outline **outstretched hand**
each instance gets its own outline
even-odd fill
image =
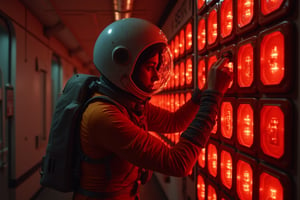
[[[229,59],[226,57],[223,58],[220,58],[220,59],[216,61],[210,69],[208,73],[207,84],[207,89],[219,91],[220,93],[224,94],[227,90],[233,78],[233,72],[225,65],[229,63]]]

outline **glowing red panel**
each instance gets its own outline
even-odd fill
[[[238,3],[237,20],[238,26],[241,28],[247,25],[252,21],[254,14],[254,0],[238,0],[237,5]]]
[[[205,19],[203,18],[198,21],[198,31],[197,35],[198,43],[198,51],[199,51],[203,50],[206,44],[206,28]]]
[[[260,1],[261,5],[261,11],[263,15],[266,15],[280,8],[280,7],[284,1],[285,0],[262,0]]]
[[[210,200],[217,200],[217,195],[216,191],[214,187],[210,185],[208,185],[207,190],[207,199]]]
[[[259,182],[259,199],[262,200],[266,199],[283,200],[284,198],[284,192],[283,186],[278,178],[275,177],[265,172],[264,172],[260,175]]]
[[[225,66],[226,68],[227,66],[232,73],[233,71],[233,66],[234,68],[233,62],[228,62]],[[229,88],[231,88],[233,84],[233,81],[231,81],[228,87]]]
[[[204,148],[202,148],[198,157],[198,163],[201,168],[204,168],[205,166],[205,155],[206,149]]]
[[[214,9],[209,13],[208,17],[207,34],[207,39],[208,45],[210,45],[216,42],[216,41],[218,34],[218,26],[217,17],[217,13],[216,9]]]
[[[175,95],[175,103],[174,101],[175,105],[175,110],[178,110],[180,106],[179,94],[177,92]]]
[[[192,24],[191,22],[186,25],[185,34],[185,41],[186,47],[185,45],[186,51],[188,51],[192,50],[193,40]]]
[[[285,141],[284,134],[284,126],[285,128],[284,114],[280,108],[279,106],[271,105],[266,105],[262,107],[260,114],[260,145],[264,153],[275,158],[280,158],[284,153]]]
[[[206,77],[205,73],[206,73],[205,65],[205,61],[206,60],[202,59],[200,61],[199,59],[198,66],[198,88],[201,89],[204,87],[206,81]]]
[[[177,88],[178,90],[180,81],[179,76],[179,65],[177,64],[175,65],[174,76],[174,86],[176,90]]]
[[[186,61],[186,73],[185,71],[186,84],[187,86],[191,86],[193,78],[193,65],[192,58],[188,58]]]
[[[221,22],[220,29],[221,27],[220,33],[222,38],[224,38],[228,36],[232,33],[233,27],[233,9],[232,0],[224,0],[221,5],[220,13],[221,15]]]
[[[253,71],[254,67],[253,50],[253,46],[249,43],[240,47],[238,51],[237,76],[237,80],[239,87],[249,87],[252,85],[253,81],[254,73]]]
[[[280,83],[284,77],[285,73],[284,57],[285,57],[284,53],[284,49],[285,43],[283,34],[279,31],[275,31],[265,36],[261,42],[261,46],[260,47],[261,51],[260,60],[260,78],[263,84],[266,85],[275,85]]]
[[[221,165],[221,173],[220,171],[221,176],[221,180],[224,186],[228,188],[229,189],[231,189],[232,185],[232,176],[233,164],[231,154],[229,152],[222,150],[220,155]]]
[[[179,39],[180,37],[179,44],[179,54],[182,55],[184,54],[185,50],[185,34],[184,29],[181,29],[180,31],[180,35]]]
[[[217,168],[218,158],[217,149],[215,145],[213,144],[209,144],[207,148],[208,154],[208,170],[210,174],[214,177],[218,176],[217,175]]]
[[[240,160],[238,160],[237,165],[237,175],[236,190],[240,200],[252,200],[253,186],[253,171],[251,166],[247,162]]]
[[[205,4],[206,0],[198,0],[197,4],[198,3],[197,5],[199,11]]]
[[[179,44],[179,36],[177,35],[175,36],[174,47],[174,57],[175,59],[179,57],[179,51],[180,53]]]
[[[222,136],[228,139],[231,139],[233,132],[233,111],[232,104],[229,102],[222,102],[221,107],[221,127],[221,132]]]
[[[182,89],[185,85],[185,77],[186,79],[185,72],[185,63],[182,61],[180,64],[180,70],[179,74],[180,72],[179,76],[180,82],[180,86]]]
[[[241,104],[238,106],[237,113],[237,137],[239,144],[240,144],[247,147],[251,147],[253,143],[254,134],[253,129],[254,120],[253,111],[252,107],[248,104]]]
[[[201,175],[197,175],[197,194],[198,200],[205,200],[205,183],[203,177]]]

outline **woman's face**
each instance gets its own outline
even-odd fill
[[[135,66],[138,68],[137,69],[135,76],[133,76],[133,79],[137,86],[141,89],[146,92],[153,92],[154,82],[160,79],[158,72],[159,62],[159,57],[158,53],[152,57],[146,60],[139,66]]]

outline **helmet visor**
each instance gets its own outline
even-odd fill
[[[162,90],[167,84],[169,80],[171,75],[171,71],[173,67],[173,63],[171,51],[167,45],[161,52],[159,55],[159,60],[160,62],[158,68],[157,66],[157,70],[158,80],[154,82],[153,91],[153,93],[156,93]]]

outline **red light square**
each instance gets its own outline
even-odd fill
[[[256,36],[249,38],[238,43],[237,48],[237,56],[236,54],[237,59],[236,66],[237,66],[236,81],[237,91],[240,93],[252,93],[256,91],[256,69],[257,64],[256,59],[257,61],[256,54]]]
[[[202,14],[200,13],[205,9],[206,5],[206,0],[197,0],[197,6],[198,14]]]
[[[186,102],[190,100],[192,96],[191,92],[187,92],[185,96],[186,96],[185,98],[186,100],[185,99]]]
[[[275,199],[277,200],[292,199],[291,190],[291,181],[288,175],[283,172],[280,172],[271,168],[266,166],[266,165],[261,164],[260,166],[259,164],[258,181],[259,181],[258,188],[258,198],[255,198],[260,200],[267,199]]]
[[[185,66],[186,64],[185,68],[186,70],[185,74],[186,88],[193,88],[193,67],[194,69],[193,64],[194,62],[193,61],[194,57],[191,56],[189,57],[186,58]]]
[[[284,16],[288,16],[292,7],[291,1],[289,0],[274,0],[270,1],[266,0],[261,0],[260,2],[259,19],[259,23],[262,25],[266,25],[264,24],[270,23],[279,19],[283,18]]]
[[[219,191],[217,186],[213,182],[208,179],[207,180],[207,199],[210,200],[217,200],[219,195]]]
[[[185,27],[185,48],[186,54],[191,53],[193,50],[193,21],[190,21],[190,23],[189,21]]]
[[[175,63],[174,70],[174,89],[179,89],[180,83],[180,72],[179,63]]]
[[[214,63],[218,60],[219,56],[219,51],[215,51],[217,52],[213,52],[208,55],[207,60],[207,70],[206,75]]]
[[[185,30],[183,29],[181,29],[179,35],[180,33],[179,40],[179,55],[180,57],[184,56],[185,52],[185,37],[186,39],[185,34]]]
[[[257,100],[253,98],[239,98],[236,103],[237,107],[236,112],[236,119],[237,117],[236,124],[236,147],[240,150],[256,157],[257,151],[258,132],[257,125],[257,114],[258,116],[257,107]]]
[[[223,0],[220,4],[219,18],[220,24],[220,43],[222,44],[226,42],[231,41],[235,36],[235,32],[236,16],[235,12],[236,8],[236,4],[235,0]]]
[[[294,78],[292,71],[292,66],[295,65],[294,58],[295,58],[294,54],[293,41],[292,43],[293,36],[292,25],[288,22],[284,22],[264,31],[259,34],[259,56],[260,60],[259,65],[259,81],[258,85],[261,92],[267,93],[271,93],[288,92],[290,89]]]
[[[206,147],[207,151],[207,164],[208,174],[214,179],[216,179],[218,174],[218,167],[219,159],[218,148],[219,144],[216,142],[212,140],[210,140]]]
[[[173,53],[174,57],[175,60],[179,58],[180,51],[179,42],[179,38],[180,40],[178,33],[175,37],[174,42],[174,55]]]
[[[186,78],[185,74],[186,72],[185,63],[183,59],[180,63],[179,70],[179,87],[180,89],[184,89],[185,87]]]
[[[227,191],[229,194],[233,195],[235,190],[235,183],[234,179],[235,175],[235,150],[232,148],[224,145],[220,145],[220,181],[223,189]]]
[[[198,25],[197,38],[198,42],[197,46],[198,45],[197,49],[199,54],[200,54],[206,51],[206,39],[207,41],[206,34],[206,19],[207,18],[203,17],[198,20]]]
[[[282,167],[286,167],[290,164],[291,150],[291,146],[292,121],[292,117],[293,115],[290,102],[288,100],[278,99],[260,99],[258,107],[259,113],[259,132],[260,146],[259,157],[277,166]]]
[[[197,196],[198,200],[205,200],[206,195],[205,191],[206,193],[206,187],[205,178],[202,174],[198,174],[197,177]]]
[[[206,56],[201,57],[198,61],[197,72],[198,81],[197,79],[197,84],[199,89],[203,89],[205,85],[206,81],[206,70],[207,60]]]
[[[235,126],[235,118],[236,120],[235,112],[236,108],[235,107],[235,98],[231,97],[224,97],[222,102],[221,102],[219,118],[219,128],[220,136],[221,140],[225,142],[230,144],[234,144]]]
[[[257,19],[258,1],[254,0],[237,0],[237,34],[241,35],[240,34],[254,30],[257,26]]]
[[[237,154],[236,171],[236,192],[239,199],[244,200],[252,200],[255,193],[254,194],[255,191],[253,187],[255,184],[255,178],[254,178],[256,170],[256,162],[252,159],[248,157]]]
[[[218,5],[216,4],[212,9],[211,8],[207,14],[207,30],[206,34],[207,36],[207,49],[211,49],[217,46],[219,41],[219,32],[218,15]]]
[[[229,68],[231,72],[232,71],[235,75],[236,73],[236,47],[235,45],[231,45],[226,47],[221,50],[220,55],[221,55],[226,52],[231,52],[232,54],[232,61],[231,61],[226,65],[225,66]],[[225,92],[228,94],[234,93],[236,90],[235,81],[236,83],[236,75],[233,76],[233,81],[231,82],[227,91]]]
[[[198,157],[198,166],[202,169],[204,169],[206,166],[206,148],[202,148]]]

